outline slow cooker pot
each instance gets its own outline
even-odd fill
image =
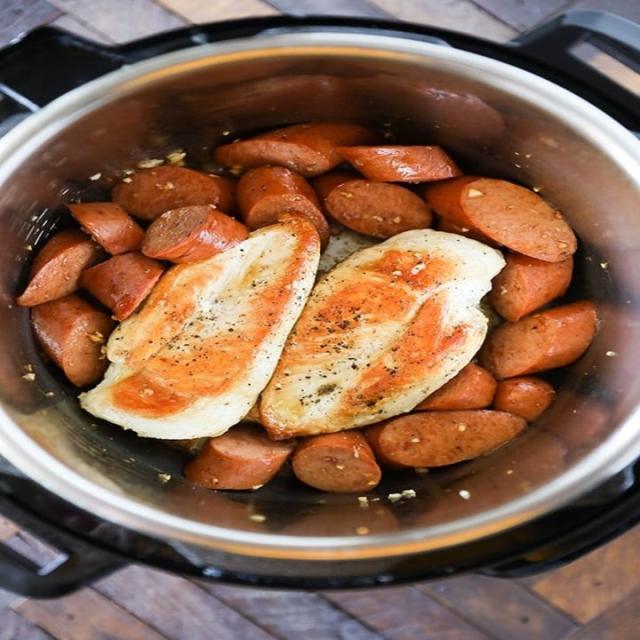
[[[34,33],[1,54],[0,75],[6,130],[28,112],[35,112],[0,139],[0,220],[3,230],[0,258],[0,451],[6,460],[0,482],[0,510],[67,552],[68,560],[53,570],[38,571],[6,547],[0,552],[0,586],[35,595],[56,595],[133,559],[178,571],[243,583],[299,587],[361,586],[440,576],[473,568],[497,575],[523,574],[571,558],[635,523],[640,515],[640,491],[633,472],[640,450],[638,362],[640,358],[640,283],[635,262],[640,248],[640,143],[629,129],[640,130],[638,98],[579,61],[570,50],[587,39],[630,64],[640,64],[640,27],[604,14],[572,13],[505,46],[458,34],[405,24],[322,18],[274,18],[196,27],[111,50],[48,28]],[[211,492],[191,486],[180,479],[184,453],[93,419],[78,408],[76,393],[40,354],[30,331],[28,312],[12,305],[16,293],[24,283],[31,253],[66,219],[60,203],[73,197],[102,198],[123,169],[181,147],[195,167],[209,160],[211,147],[234,136],[290,123],[326,120],[357,121],[385,126],[400,143],[437,143],[449,150],[467,171],[502,177],[533,186],[565,212],[581,241],[570,298],[595,300],[601,317],[601,328],[587,355],[556,377],[558,400],[522,437],[483,459],[429,474],[389,473],[364,509],[354,496],[325,495],[300,486],[287,475],[253,493]],[[413,489],[417,497],[391,501],[387,495]],[[36,381],[22,378],[31,366]]]

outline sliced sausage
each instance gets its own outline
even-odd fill
[[[337,433],[325,434],[305,438],[297,447],[292,458],[293,470],[297,478],[304,483],[322,491],[337,493],[364,492],[372,490],[381,480],[381,471],[364,436],[359,431],[345,431]]]
[[[513,323],[505,323],[498,327],[489,337],[480,354],[481,363],[499,379],[508,378],[544,371],[570,364],[576,360],[586,351],[594,337],[597,326],[597,313],[593,302],[581,301],[536,313]]]
[[[142,246],[142,251],[146,256],[158,259],[169,260],[175,263],[192,262],[206,259],[235,245],[248,237],[249,231],[246,226],[209,205],[200,205],[171,210],[158,217],[147,229]]]
[[[238,425],[222,435],[208,440],[195,460],[187,465],[184,472],[186,479],[201,486],[212,489],[245,490],[258,488],[268,483],[285,463],[295,447],[295,440],[271,442],[262,428],[251,425]]]
[[[437,411],[412,414],[392,419],[368,428],[365,433],[376,454],[398,465],[409,467],[438,467],[472,459],[490,452],[513,438],[526,427],[526,422],[523,418],[505,412],[488,410],[472,410],[468,411]]]
[[[507,254],[506,259],[506,266],[494,280],[489,299],[495,310],[505,319],[514,322],[536,310],[565,293],[571,281],[573,269],[573,258],[569,257],[563,261],[550,263],[518,254]]]
[[[124,210],[119,204],[107,202],[95,202],[91,203],[71,204],[66,205],[75,219],[90,236],[110,254],[115,255],[135,251],[140,249],[144,236],[144,231]]]
[[[382,146],[363,146],[339,147],[337,152],[369,180],[383,182],[404,182],[413,183],[443,180],[463,175],[456,164],[440,146],[411,146],[386,145]]]
[[[78,287],[78,281],[81,274],[86,268],[96,263],[101,258],[102,253],[98,246],[82,232],[76,229],[72,229],[59,232],[50,239],[37,254],[31,268],[31,279],[25,290],[16,300],[18,305],[29,307],[45,303],[73,293]]]
[[[195,205],[214,205],[223,212],[232,212],[235,183],[228,178],[206,174],[189,169],[175,166],[160,166],[155,168],[138,171],[115,186],[112,191],[112,199],[132,215],[147,220],[153,220],[169,210]]]
[[[287,168],[275,166],[276,167],[262,167],[251,170],[244,174],[238,184],[238,202],[243,220],[253,230],[276,223],[283,214],[298,214],[310,220],[317,229],[323,248],[328,243],[330,232],[328,224],[320,209],[319,202],[313,189],[301,175]]]
[[[465,367],[452,379],[418,405],[415,409],[422,410],[451,410],[480,409],[490,406],[493,400],[497,385],[496,380],[489,371],[475,364],[471,363]]]
[[[431,212],[422,199],[408,189],[398,185],[361,180],[351,180],[333,188],[325,200],[325,207],[332,218],[353,230],[363,234],[380,238],[388,238],[406,230],[428,228],[432,220]]]
[[[493,241],[476,230],[466,227],[462,227],[444,218],[440,218],[434,227],[440,231],[457,234],[482,242],[491,246],[498,246]]]
[[[120,321],[124,320],[134,312],[147,297],[163,273],[163,266],[158,262],[139,253],[129,253],[113,257],[106,261],[88,269],[81,275],[80,284],[103,304],[112,310],[115,318]]]
[[[558,262],[566,259],[576,251],[577,245],[576,237],[560,212],[554,210],[538,195],[530,190],[507,181],[487,178],[463,177],[428,186],[425,191],[425,197],[436,213],[460,226],[480,232],[499,244],[524,255],[548,262]]]
[[[313,179],[312,184],[319,199],[322,203],[326,199],[333,189],[349,181],[362,179],[360,178],[362,177],[354,173],[343,171],[336,171],[319,176]]]
[[[494,409],[509,412],[522,417],[529,422],[536,420],[549,406],[553,401],[556,394],[552,385],[542,379],[534,377],[520,377],[501,381],[498,385],[494,403]]]
[[[35,335],[46,354],[61,368],[68,379],[75,385],[80,387],[97,382],[102,376],[109,362],[102,354],[102,347],[116,324],[109,316],[78,296],[73,294],[56,300],[39,305],[33,309],[31,319]]]
[[[214,152],[214,160],[226,167],[253,168],[269,164],[287,167],[307,177],[319,175],[333,168],[343,161],[342,156],[336,151],[337,147],[369,143],[375,141],[376,135],[370,130],[359,125],[335,123],[311,123],[291,126],[264,133],[246,140],[240,140],[217,148]]]

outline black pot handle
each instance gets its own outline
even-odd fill
[[[616,60],[636,73],[640,73],[640,25],[617,15],[596,11],[575,11],[564,14],[545,24],[515,38],[511,43],[522,54],[581,81],[586,86],[596,87],[613,101],[626,106],[628,110],[636,116],[640,111],[640,96],[581,59],[579,50],[588,47],[594,47]]]
[[[10,519],[26,531],[56,551],[55,559],[41,567],[11,546],[9,542],[0,543],[0,588],[28,597],[43,598],[60,597],[96,580],[120,568],[126,564],[123,559],[96,546],[91,545],[76,537],[72,538],[61,529],[55,528],[40,518],[17,506],[9,496],[1,492],[7,490],[7,476],[0,476],[0,513]]]

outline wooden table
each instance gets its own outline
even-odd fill
[[[218,586],[198,582],[133,565],[75,594],[55,600],[36,601],[0,591],[0,640],[95,640],[111,638],[126,640],[228,640],[264,640],[276,638],[298,640],[373,640],[383,638],[398,640],[477,640],[491,638],[506,640],[637,640],[640,636],[640,528],[634,529],[608,545],[563,568],[531,579],[504,581],[471,575],[421,585],[397,587],[375,592],[321,593],[281,592]],[[1,0],[0,5],[0,44],[6,43],[19,32],[46,22],[105,42],[122,42],[189,24],[278,13],[277,7],[301,12],[387,15],[480,34],[501,41],[557,12],[571,7],[608,9],[640,21],[640,3],[636,0],[425,0],[277,1],[241,0]],[[40,559],[46,559],[51,551],[0,517],[0,538]]]

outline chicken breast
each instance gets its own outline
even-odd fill
[[[504,259],[499,252],[479,242],[453,234],[428,230],[412,230],[400,234],[378,245],[359,251],[334,268],[317,283],[299,320],[288,340],[275,373],[261,397],[261,421],[273,439],[340,431],[369,424],[407,412],[453,377],[469,363],[482,344],[487,330],[487,319],[479,308],[480,299],[490,290],[491,280],[504,267]]]
[[[272,375],[288,334],[299,316],[313,285],[319,260],[319,238],[312,224],[301,218],[292,218],[284,222],[258,230],[240,244],[207,260],[174,266],[159,282],[140,312],[120,324],[108,340],[107,357],[112,363],[99,386],[80,396],[81,406],[92,414],[148,437],[172,439],[186,439],[220,435],[243,418],[255,402]]]

